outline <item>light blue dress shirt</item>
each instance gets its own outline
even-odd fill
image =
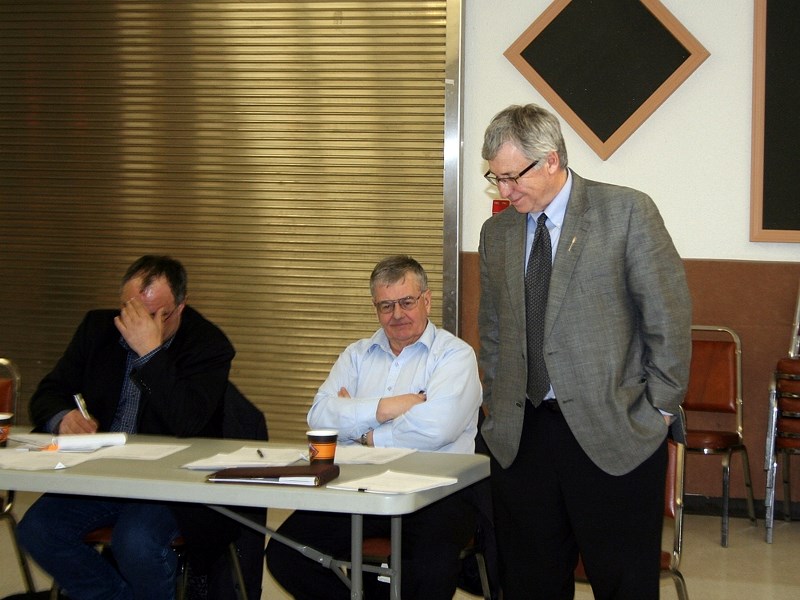
[[[534,238],[538,218],[544,211],[547,215],[546,223],[551,239],[551,245],[552,255],[551,260],[554,260],[562,229],[569,197],[571,191],[573,179],[571,171],[567,170],[567,180],[562,188],[543,212],[527,213],[527,231],[525,257],[525,262],[523,266],[523,274],[527,265]]]
[[[457,453],[474,453],[478,411],[482,401],[482,393],[475,353],[470,345],[443,329],[438,328],[429,321],[421,339],[403,349],[398,357],[393,353],[383,329],[379,329],[371,338],[362,339],[348,346],[334,364],[327,379],[319,389],[308,415],[308,423],[311,428],[331,428],[339,431],[339,444],[356,444],[362,434],[372,429],[374,445],[378,447],[394,447]],[[425,391],[428,400],[414,406],[398,418],[382,423],[376,420],[377,407],[381,397]],[[352,397],[343,399],[337,395],[343,386]]]

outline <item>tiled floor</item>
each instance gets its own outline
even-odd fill
[[[684,536],[684,552],[681,567],[692,600],[797,600],[800,596],[800,521],[788,523],[781,520],[776,523],[773,545],[765,544],[763,522],[759,521],[758,527],[752,527],[747,519],[731,519],[729,548],[719,546],[719,532],[720,522],[718,517],[689,515],[685,517]],[[0,598],[22,591],[22,584],[9,543],[7,526],[0,526]],[[262,599],[287,600],[288,596],[265,575]],[[36,495],[22,493],[17,496],[15,514],[20,515]],[[673,582],[664,579],[661,596],[663,600],[677,599]],[[34,567],[34,576],[39,589],[48,589],[50,582],[46,575]],[[269,525],[275,527],[289,514],[284,511],[270,510]],[[591,600],[593,596],[587,585],[579,585],[575,600]],[[453,600],[473,600],[474,596],[459,591]]]

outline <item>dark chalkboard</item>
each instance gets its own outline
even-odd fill
[[[787,241],[800,242],[800,197],[796,182],[798,170],[798,140],[800,136],[800,119],[797,114],[797,108],[800,104],[800,55],[800,6],[796,2],[756,0],[755,14],[753,148],[751,216],[751,239],[755,241]]]
[[[608,158],[707,57],[708,53],[658,0],[616,0],[610,3],[598,0],[561,0],[553,3],[506,52],[506,56],[603,159]]]

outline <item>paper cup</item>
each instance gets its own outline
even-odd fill
[[[13,417],[13,413],[0,413],[0,447],[5,447],[7,444],[8,437],[10,433],[11,426]]]
[[[307,431],[309,458],[310,463],[326,464],[330,464],[334,463],[336,445],[338,434],[336,430],[324,429],[326,430],[313,430]]]

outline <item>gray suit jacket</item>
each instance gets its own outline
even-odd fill
[[[636,190],[586,180],[573,173],[573,184],[552,271],[545,321],[544,353],[549,375],[564,416],[581,447],[598,467],[614,476],[629,472],[651,455],[667,435],[667,427],[659,409],[676,415],[686,391],[691,349],[691,303],[683,265],[653,201]],[[526,399],[527,360],[523,271],[527,216],[509,208],[483,223],[480,242],[481,296],[479,318],[484,401],[489,413],[481,431],[492,453],[503,467],[508,467],[517,457]]]

